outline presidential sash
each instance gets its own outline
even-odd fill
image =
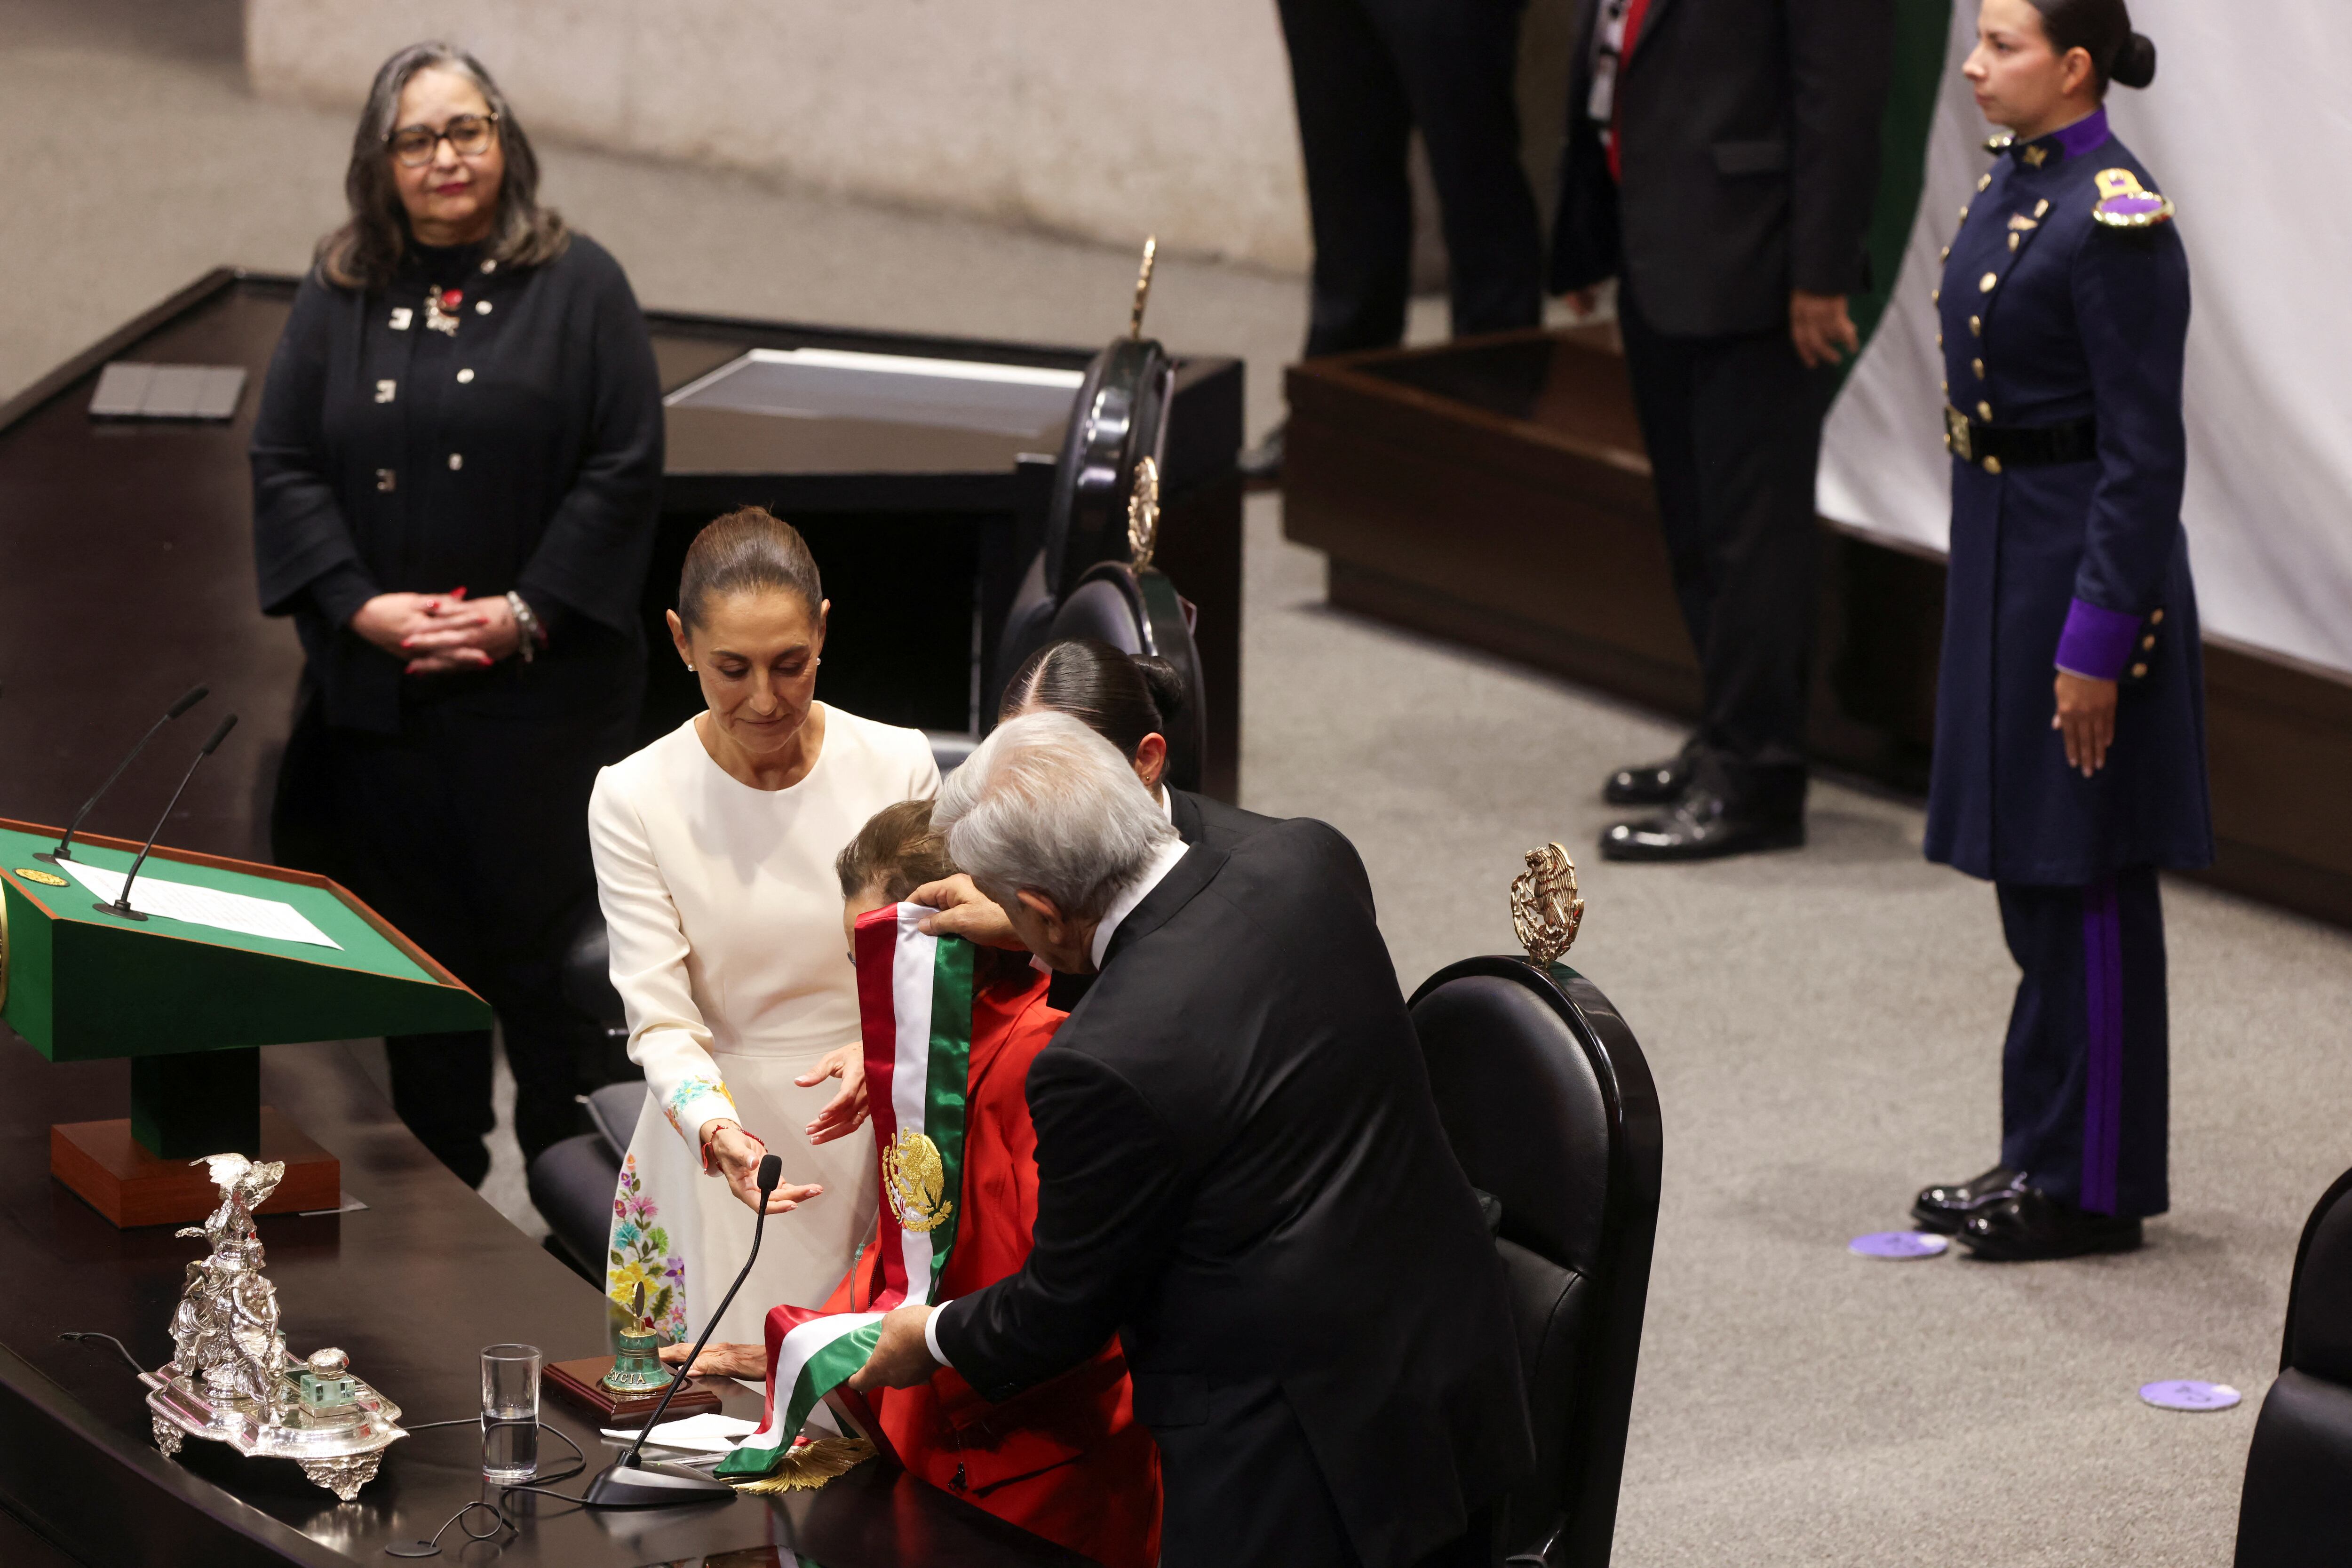
[[[719,1478],[740,1481],[764,1478],[780,1468],[817,1403],[862,1366],[879,1338],[881,1317],[897,1305],[931,1303],[958,1232],[974,994],[974,949],[963,940],[924,935],[918,925],[937,911],[902,902],[871,912],[856,922],[855,945],[867,1093],[880,1168],[882,1204],[877,1235],[884,1285],[866,1311],[828,1314],[809,1307],[778,1306],[767,1317],[768,1405],[762,1426],[716,1467]]]

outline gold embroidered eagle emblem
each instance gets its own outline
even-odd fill
[[[883,1183],[895,1217],[907,1232],[928,1233],[945,1222],[952,1213],[953,1202],[946,1195],[943,1163],[936,1144],[927,1135],[916,1130],[901,1128],[881,1155]]]

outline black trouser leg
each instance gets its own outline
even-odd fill
[[[517,1087],[516,1134],[527,1159],[577,1129],[578,1063],[602,1042],[598,1026],[572,1006],[560,991],[561,960],[572,935],[594,905],[593,874],[586,843],[585,811],[596,768],[626,743],[621,721],[605,715],[498,718],[423,705],[406,713],[397,737],[331,730],[307,714],[289,746],[279,788],[311,792],[319,800],[288,803],[278,820],[310,824],[310,848],[328,862],[312,868],[336,877],[484,997],[499,1016]],[[396,1107],[415,1132],[454,1172],[477,1184],[488,1165],[480,1137],[494,1125],[487,1034],[414,1037],[391,1044]]]
[[[2084,888],[1998,884],[2005,937],[2022,973],[2003,1052],[2003,1162],[2055,1198],[2100,1214],[2144,1217],[2168,1209],[2168,1032],[2162,916],[2157,874],[2141,867]]]
[[[1814,487],[1822,424],[1835,383],[1833,371],[1804,368],[1784,331],[1693,339],[1666,337],[1648,325],[1630,286],[1620,294],[1627,357],[1653,469],[1677,593],[1703,675],[1699,780],[1743,814],[1779,816],[1801,812],[1806,774],[1805,731],[1818,582]]]
[[[1307,357],[1390,346],[1402,341],[1410,284],[1412,214],[1406,160],[1412,118],[1403,81],[1362,0],[1279,0],[1278,8],[1289,54],[1308,198],[1314,253]]]
[[[385,1041],[394,1107],[403,1122],[441,1163],[470,1185],[478,1187],[488,1173],[491,1158],[483,1139],[496,1127],[492,1099],[492,1032],[480,1030],[390,1037]]]
[[[1541,321],[1541,246],[1536,204],[1522,164],[1516,93],[1517,46],[1523,7],[1518,0],[1369,0],[1387,38],[1427,152],[1448,256],[1452,331],[1463,335],[1534,327]]]

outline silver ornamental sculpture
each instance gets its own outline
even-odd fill
[[[253,1215],[285,1175],[283,1162],[257,1163],[232,1152],[191,1162],[206,1165],[222,1202],[200,1227],[183,1227],[177,1236],[207,1239],[210,1255],[188,1264],[185,1287],[171,1321],[175,1359],[154,1373],[143,1373],[156,1444],[167,1458],[176,1455],[186,1436],[224,1442],[241,1454],[293,1459],[310,1479],[348,1503],[376,1475],[384,1449],[403,1436],[399,1408],[350,1373],[344,1352],[328,1347],[297,1363],[288,1352]]]

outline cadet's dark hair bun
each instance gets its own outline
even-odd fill
[[[2157,68],[2157,52],[2154,43],[2144,35],[2132,31],[2109,65],[2108,75],[2111,80],[2126,88],[2144,89],[2153,81]]]
[[[2041,16],[2045,35],[2054,52],[2063,58],[2072,48],[2083,48],[2093,63],[2102,97],[2110,81],[2135,89],[2147,87],[2154,79],[2157,49],[2150,39],[2132,30],[2126,0],[2030,0]]]

